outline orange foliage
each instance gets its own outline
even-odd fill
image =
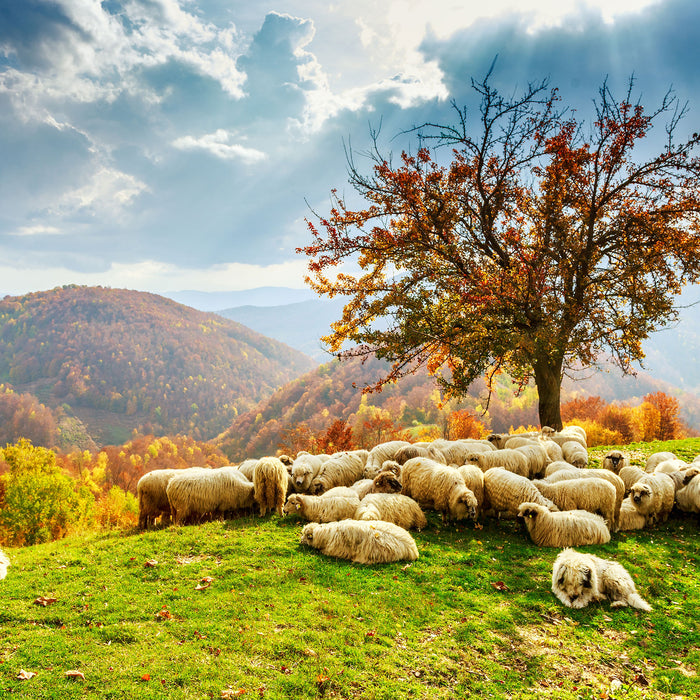
[[[644,401],[648,402],[658,410],[659,414],[659,426],[658,439],[663,440],[672,440],[682,437],[684,433],[684,427],[680,419],[680,407],[677,399],[662,392],[655,392],[644,397]]]
[[[583,398],[574,398],[561,404],[561,410],[562,420],[566,422],[575,418],[595,421],[608,403],[599,396],[594,396]]]
[[[489,432],[471,411],[465,409],[452,412],[449,417],[449,438],[453,440],[465,438],[474,438],[481,439],[487,436]]]

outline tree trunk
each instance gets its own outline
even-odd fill
[[[562,359],[554,358],[541,358],[533,366],[539,398],[539,415],[541,427],[548,426],[558,431],[563,427],[561,416],[560,399],[562,375]]]

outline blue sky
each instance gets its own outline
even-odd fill
[[[310,241],[304,220],[311,208],[327,210],[330,188],[348,189],[344,140],[361,152],[369,146],[369,128],[380,125],[384,147],[398,153],[404,144],[400,132],[428,120],[450,121],[450,102],[470,102],[469,77],[481,77],[498,54],[494,81],[506,91],[546,77],[581,114],[587,114],[603,78],[620,91],[633,73],[644,103],[655,104],[671,86],[690,107],[687,131],[700,131],[700,42],[700,4],[697,0],[509,1],[309,0],[0,0],[0,294],[18,294],[71,283],[123,287],[161,293],[177,290],[227,291],[266,286],[302,287],[305,262],[293,249]]]

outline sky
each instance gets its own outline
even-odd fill
[[[657,104],[670,87],[688,107],[687,132],[700,131],[700,41],[700,4],[695,0],[384,0],[0,0],[0,296],[22,294],[68,284],[98,285],[163,293],[176,290],[229,291],[274,286],[302,288],[307,260],[294,249],[311,242],[305,219],[315,211],[328,211],[330,190],[348,190],[346,145],[355,150],[361,171],[372,130],[379,130],[381,147],[396,154],[412,143],[408,128],[431,121],[450,122],[453,107],[473,101],[470,79],[483,77],[494,62],[493,82],[508,93],[545,78],[559,89],[563,102],[587,116],[604,79],[621,96],[633,74],[635,91],[645,104]]]

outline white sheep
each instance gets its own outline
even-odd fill
[[[535,502],[553,510],[558,510],[557,506],[551,501],[543,496],[532,482],[525,477],[511,472],[502,468],[493,468],[484,473],[485,503],[498,514],[517,515],[520,504],[524,502]]]
[[[556,512],[551,512],[545,507],[536,503],[521,503],[518,513],[518,517],[523,519],[533,542],[538,546],[557,547],[567,547],[594,544],[604,544],[610,541],[610,532],[602,517],[584,510],[572,510]]]
[[[609,470],[619,475],[621,469],[630,465],[629,459],[625,454],[618,450],[611,450],[606,453],[601,463],[601,467]]]
[[[397,450],[394,456],[394,460],[401,466],[410,459],[417,457],[426,457],[441,463],[447,464],[443,453],[431,443],[425,445],[411,444],[404,446]]]
[[[545,470],[545,478],[549,479],[550,476],[559,471],[570,471],[578,468],[568,462],[562,460],[554,461],[547,466]]]
[[[312,455],[305,451],[298,453],[291,467],[292,477],[292,482],[296,491],[300,493],[307,493],[313,480],[317,474],[325,460],[319,455]]]
[[[647,473],[652,473],[658,464],[664,461],[671,459],[677,459],[677,457],[674,453],[667,451],[663,451],[649,455],[646,461],[645,469]]]
[[[700,513],[700,475],[694,472],[687,480],[684,486],[676,494],[676,501],[678,508],[682,511],[692,513]]]
[[[440,451],[446,464],[451,465],[460,466],[466,463],[466,456],[471,453],[478,452],[492,452],[496,450],[488,441],[472,440],[455,440],[453,441],[441,439],[433,442],[433,446]]]
[[[528,464],[529,477],[539,476],[543,474],[547,466],[551,461],[545,447],[540,443],[535,443],[514,448],[525,456]],[[504,451],[508,449],[507,446]]]
[[[402,484],[393,471],[381,471],[374,479],[362,479],[355,483],[350,487],[355,491],[360,499],[371,493],[400,493],[402,489]]]
[[[10,561],[8,556],[0,549],[0,580],[4,579],[7,574],[7,570],[10,565]]]
[[[314,496],[306,494],[290,494],[282,511],[287,514],[296,514],[309,521],[327,523],[352,518],[361,500],[357,497],[339,497]]]
[[[410,460],[403,465],[402,474],[402,494],[409,496],[418,502],[423,508],[432,508],[441,513],[444,523],[449,519],[458,520],[476,517],[477,500],[474,495],[466,486],[463,479],[456,469],[419,457]]]
[[[564,457],[564,460],[577,467],[582,468],[588,464],[588,452],[585,446],[583,446],[578,442],[573,440],[569,440],[562,443],[559,443]]]
[[[350,487],[340,486],[331,488],[319,495],[325,498],[339,497],[352,498],[358,497],[361,500],[363,496],[360,496],[358,489],[354,488],[355,484]],[[373,484],[372,480],[366,480]]]
[[[264,457],[258,461],[253,473],[254,499],[259,508],[260,516],[264,516],[274,509],[278,515],[282,515],[288,488],[288,474],[286,466],[276,457]]]
[[[525,454],[516,449],[511,450],[505,449],[502,449],[491,452],[477,453],[471,453],[466,456],[466,463],[476,464],[481,470],[485,472],[490,469],[500,467],[519,475],[527,477],[530,472],[528,459]]]
[[[203,470],[193,474],[191,470],[184,470],[170,479],[166,491],[173,521],[177,524],[193,521],[198,521],[207,516],[224,515],[231,512],[251,508],[254,503],[254,485],[235,467],[221,467],[217,469]]]
[[[549,483],[543,480],[533,481],[538,490],[547,498],[556,504],[560,510],[584,510],[601,515],[607,522],[610,529],[614,528],[618,515],[616,511],[617,491],[611,483],[601,479],[578,479],[566,480],[555,483]]]
[[[485,500],[484,474],[478,466],[470,464],[460,466],[457,470],[460,475],[463,479],[467,487],[474,495],[477,501],[476,519],[479,519],[484,510]]]
[[[427,527],[427,519],[419,505],[415,500],[407,496],[399,494],[391,494],[378,493],[365,496],[361,501],[354,515],[355,520],[378,520],[391,522],[405,529],[415,529],[419,531]]]
[[[645,516],[648,524],[653,524],[666,521],[673,507],[675,496],[675,488],[673,480],[666,474],[655,474],[647,473],[631,486],[630,493],[631,501],[640,514]]]
[[[615,531],[625,531],[643,529],[646,525],[646,517],[640,514],[634,506],[629,495],[623,501],[621,506]]]
[[[249,458],[240,463],[237,467],[239,470],[248,480],[253,481],[254,473],[259,460],[253,458]]]
[[[625,495],[628,494],[633,484],[648,472],[646,472],[633,464],[620,469],[619,476],[623,481],[625,488]]]
[[[366,462],[363,475],[364,478],[375,478],[382,469],[383,463],[388,460],[395,460],[395,455],[400,448],[410,445],[408,441],[396,440],[378,444],[370,450]]]
[[[509,439],[516,437],[520,438],[537,439],[541,434],[541,432],[528,431],[530,432],[516,433],[492,433],[487,437],[487,441],[493,445],[497,449],[504,449]]]
[[[392,523],[381,521],[366,521],[345,520],[324,524],[310,523],[303,528],[300,542],[320,550],[323,554],[346,559],[362,564],[384,563],[404,560],[415,561],[419,556],[415,541],[406,530]]]
[[[336,486],[350,486],[363,476],[366,456],[356,452],[343,452],[332,456],[322,464],[308,486],[308,492],[314,495],[318,495]]]

